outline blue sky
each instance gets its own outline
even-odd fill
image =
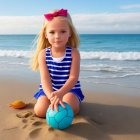
[[[98,0],[22,0],[24,1],[16,0],[0,0],[0,16],[26,16],[41,15],[46,12],[50,11],[53,9],[65,8],[69,10],[71,14],[88,13],[100,13],[107,12],[111,13],[128,12],[140,12],[140,0],[106,0],[102,1]],[[123,6],[127,6],[129,5],[139,5],[137,8],[136,6],[133,8],[122,8]]]
[[[16,0],[0,0],[0,34],[4,34],[21,33],[36,33],[38,32],[41,25],[42,19],[42,15],[45,13],[54,9],[59,9],[61,8],[68,9],[72,17],[76,27],[80,33],[140,33],[140,0],[106,0],[102,1],[98,0],[39,0],[22,0],[24,1]],[[33,26],[31,25],[34,24]]]

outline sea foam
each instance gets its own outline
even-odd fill
[[[102,52],[104,51],[92,52],[94,51],[88,52],[80,51],[81,59],[90,59],[95,60],[93,59],[98,60],[98,59],[101,60],[107,59],[110,60],[140,60],[140,52]],[[16,50],[0,50],[0,57],[19,57],[30,58],[32,56],[33,52],[34,51],[30,51]]]
[[[104,52],[100,51],[98,52],[80,52],[82,60],[83,59],[97,59],[95,60],[99,59],[102,60],[106,59],[111,60],[140,60],[140,52]]]
[[[30,51],[16,50],[0,50],[0,57],[17,57],[30,58],[32,54],[32,52]]]

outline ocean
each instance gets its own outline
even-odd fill
[[[80,79],[85,82],[89,83],[98,84],[104,84],[121,86],[131,88],[135,88],[140,89],[140,34],[80,34],[80,45],[79,49],[81,58],[80,73]],[[32,51],[35,49],[33,45],[36,35],[0,35],[0,61],[1,71],[17,69],[20,67],[29,67],[29,61],[32,55]]]

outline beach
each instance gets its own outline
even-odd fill
[[[140,127],[139,123],[140,117],[140,90],[135,88],[130,88],[113,85],[100,84],[88,83],[81,79],[82,88],[85,95],[85,99],[82,103],[80,113],[75,117],[71,126],[64,130],[58,130],[50,128],[48,125],[45,118],[39,118],[34,115],[33,107],[36,101],[33,97],[34,94],[37,90],[40,82],[39,77],[39,73],[32,72],[29,68],[25,67],[20,67],[18,68],[14,68],[9,70],[5,68],[3,72],[0,72],[0,103],[0,113],[1,111],[0,120],[0,140],[6,140],[10,139],[19,140],[33,140],[31,139],[40,140],[38,139],[45,140],[47,139],[52,140],[66,140],[64,139],[72,140],[70,139],[77,140],[126,140],[140,140]],[[15,100],[21,100],[28,103],[27,107],[23,109],[13,109],[8,105]]]
[[[140,35],[132,34],[103,34],[99,35],[91,34],[82,34],[80,37],[80,46],[79,50],[81,58],[80,71],[79,79],[80,79],[82,90],[85,96],[84,100],[81,104],[81,108],[79,114],[75,116],[71,126],[64,130],[52,129],[47,123],[45,118],[39,118],[35,116],[33,109],[36,101],[33,97],[34,93],[38,90],[40,82],[40,76],[39,72],[33,72],[29,67],[29,63],[34,49],[33,43],[36,35],[0,35],[0,112],[0,140],[47,140],[89,140],[140,140],[140,82]],[[8,105],[16,100],[23,100],[27,105],[27,107],[22,109],[13,109]]]

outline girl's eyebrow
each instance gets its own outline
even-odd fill
[[[69,29],[63,28],[58,29],[61,30],[67,30]],[[47,31],[55,31],[55,29],[50,29]]]

